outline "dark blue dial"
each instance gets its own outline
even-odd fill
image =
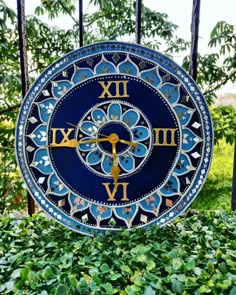
[[[69,138],[75,138],[79,140],[97,139],[114,133],[119,134],[119,138],[137,143],[137,147],[133,148],[129,145],[118,142],[117,147],[117,159],[120,170],[119,182],[128,183],[126,200],[122,202],[123,188],[121,184],[115,197],[111,202],[104,183],[110,183],[111,190],[113,186],[111,170],[113,165],[112,148],[110,142],[85,144],[81,144],[76,148],[72,149],[67,147],[61,148],[53,147],[49,149],[51,161],[58,176],[73,192],[88,200],[109,205],[119,205],[136,202],[153,193],[167,180],[178,159],[180,147],[180,131],[176,116],[164,98],[151,86],[140,79],[127,76],[108,75],[90,79],[69,91],[56,105],[49,124],[48,134],[49,142],[52,142],[53,133],[51,130],[57,128],[69,128],[68,122],[79,127],[70,133]],[[99,98],[103,90],[99,81],[103,81],[105,85],[109,85],[109,81],[118,81],[120,85],[119,95],[123,94],[123,81],[125,81],[127,98],[118,97],[114,98]],[[156,141],[164,142],[163,133],[165,129],[170,130],[167,135],[166,145],[155,145]],[[111,95],[116,96],[116,88],[108,90]],[[161,129],[160,135],[156,133],[155,129]]]

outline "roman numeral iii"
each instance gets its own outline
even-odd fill
[[[175,128],[154,128],[154,138],[155,136],[154,146],[177,146],[176,141],[176,131],[179,129]]]

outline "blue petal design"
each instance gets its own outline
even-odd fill
[[[71,79],[74,84],[77,84],[82,81],[94,76],[94,75],[91,69],[87,68],[80,68],[74,65],[74,72],[72,78],[73,79]]]
[[[134,110],[129,110],[125,112],[122,117],[122,121],[127,124],[130,128],[131,127],[135,126],[138,122],[140,118],[140,114]]]
[[[93,122],[89,121],[86,121],[82,122],[80,130],[84,133],[89,136],[92,136],[98,132],[98,128]]]
[[[188,124],[188,123],[190,120],[195,110],[189,108],[182,105],[178,105],[174,107],[174,109],[179,119],[182,126]]]
[[[132,128],[133,138],[134,136],[134,141],[141,141],[145,140],[150,137],[149,130],[147,127],[141,126],[137,126],[134,128]]]
[[[130,206],[124,207],[120,207],[115,209],[114,212],[117,217],[120,218],[125,221],[128,227],[130,227],[133,219],[135,216],[137,212],[137,205],[135,204]]]
[[[111,208],[108,208],[110,207],[100,205],[92,204],[90,208],[91,213],[92,213],[95,218],[96,219],[100,221],[101,220],[107,219],[111,217],[112,216],[112,212]]]
[[[187,151],[189,151],[193,149],[196,145],[197,144],[202,141],[199,137],[195,135],[192,131],[187,128],[184,128],[182,131],[182,138],[183,142],[182,146],[182,150]]]
[[[122,111],[121,105],[116,103],[112,103],[108,108],[108,115],[111,120],[120,120]]]
[[[114,65],[111,62],[107,61],[105,57],[103,55],[101,61],[97,64],[94,70],[96,73],[96,74],[100,75],[98,74],[103,74],[116,73],[116,69]]]
[[[94,150],[90,152],[89,153],[86,158],[86,162],[90,165],[95,165],[101,162],[102,158],[102,153],[97,149],[95,150]]]
[[[175,195],[179,193],[179,189],[180,187],[179,182],[177,178],[178,177],[176,177],[172,175],[168,180],[164,187],[161,189],[161,193],[164,195],[168,195],[167,196],[171,195]]]
[[[104,111],[100,109],[97,109],[93,110],[91,115],[94,121],[99,125],[100,125],[106,122],[107,120],[107,119],[106,115]]]
[[[180,93],[179,88],[180,90],[180,85],[178,85],[170,83],[165,83],[160,89],[160,91],[168,101],[172,104],[176,103],[179,99],[180,97]]]
[[[139,143],[135,148],[134,146],[131,150],[130,148],[130,153],[137,157],[142,157],[146,156],[147,151],[148,151],[147,147],[143,144]]]
[[[78,149],[85,152],[90,151],[96,147],[96,143],[88,143],[84,144],[79,144],[78,148],[80,148]],[[93,138],[90,137],[85,137],[80,140],[89,140]]]
[[[135,161],[132,155],[131,155],[127,153],[123,155],[121,155],[118,157],[120,166],[123,167],[121,168],[127,172],[132,172],[134,170],[135,166]]]
[[[103,171],[107,174],[110,174],[111,173],[111,169],[113,165],[113,161],[111,157],[106,155],[105,156],[102,161],[102,167]]]
[[[66,187],[64,185],[55,174],[52,174],[49,178],[48,183],[48,187],[50,188],[48,192],[49,194],[49,192],[53,194],[61,196],[66,194],[68,191]]]
[[[52,168],[50,164],[48,153],[47,149],[38,149],[35,154],[32,162],[30,165],[31,167],[35,167],[36,168],[40,171],[45,174],[49,174],[53,172]]]
[[[71,193],[70,194],[68,199],[71,207],[71,214],[75,213],[75,212],[84,210],[88,208],[89,203],[85,200],[80,197],[75,195]]]
[[[128,54],[126,60],[120,63],[118,67],[120,73],[128,74],[130,75],[137,76],[138,72],[138,68],[137,67],[132,61],[129,57],[129,56]]]
[[[47,126],[42,124],[40,125],[29,135],[27,136],[30,137],[32,139],[37,146],[42,147],[46,145],[47,139],[47,134],[46,129],[47,131]]]
[[[146,70],[142,71],[140,77],[141,75],[141,78],[155,87],[159,86],[160,82],[161,84],[161,79],[158,72],[158,68],[156,67],[148,70]]]
[[[45,100],[41,103],[39,103],[39,110],[40,116],[42,120],[43,121],[47,123],[52,112],[55,104],[57,100],[50,98]]]
[[[59,98],[60,98],[65,95],[65,94],[72,86],[72,84],[66,80],[62,80],[60,81],[52,81],[52,92],[54,97]]]
[[[154,193],[154,194],[148,197],[142,201],[141,200],[140,205],[145,211],[149,211],[156,214],[158,210],[158,208],[161,202],[161,197],[156,193]]]
[[[175,173],[179,175],[183,175],[183,174],[187,173],[192,170],[196,170],[192,165],[190,160],[188,156],[184,154],[181,154],[178,160],[178,162],[174,170]]]

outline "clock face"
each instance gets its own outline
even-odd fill
[[[24,179],[31,194],[43,209],[60,223],[76,231],[87,234],[93,234],[98,231],[111,230],[115,231],[128,228],[149,226],[153,224],[164,225],[176,217],[188,207],[201,189],[208,171],[212,154],[213,138],[212,123],[205,100],[192,79],[175,63],[161,54],[138,45],[115,42],[107,42],[84,47],[67,55],[48,68],[38,79],[27,94],[20,112],[17,125],[16,142],[17,159]]]

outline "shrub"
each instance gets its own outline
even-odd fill
[[[164,228],[152,227],[150,231],[138,230],[126,231],[115,233],[110,232],[103,236],[89,237],[70,231],[41,214],[36,214],[32,217],[26,217],[20,220],[13,217],[1,217],[0,222],[1,233],[0,242],[0,293],[5,294],[61,294],[144,294],[148,295],[157,294],[236,294],[236,214],[232,213],[207,211],[190,217],[180,218]]]

